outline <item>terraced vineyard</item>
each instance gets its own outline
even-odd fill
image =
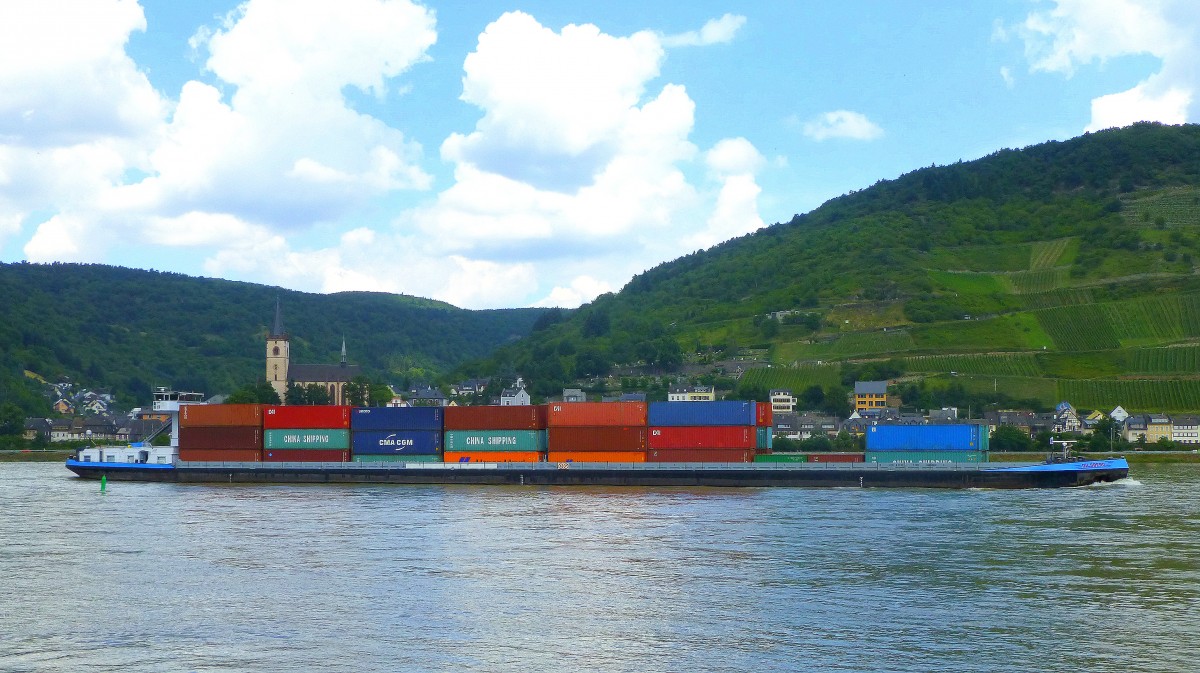
[[[1045,268],[1038,270],[1012,273],[1005,276],[1011,285],[1015,294],[1047,293],[1065,285],[1068,279],[1068,268]]]
[[[1059,398],[1071,401],[1076,407],[1086,409],[1111,407],[1116,399],[1125,409],[1151,411],[1174,412],[1195,411],[1200,408],[1200,380],[1059,380],[1058,385]]]
[[[778,367],[749,369],[742,377],[742,382],[751,385],[760,385],[768,389],[788,389],[797,394],[809,387],[815,385],[826,387],[840,384],[840,366],[834,365],[809,365],[797,367]]]
[[[1082,351],[1115,349],[1121,345],[1101,305],[1090,305],[1068,306],[1034,312],[1040,324],[1053,341],[1056,348],[1063,351]]]
[[[1059,260],[1067,252],[1068,248],[1076,239],[1066,238],[1058,240],[1034,243],[1031,250],[1030,270],[1048,269],[1059,265]]]
[[[779,346],[776,358],[782,361],[843,359],[847,358],[912,350],[915,346],[912,337],[907,331],[899,330],[873,332],[848,333],[829,341],[810,344],[802,343],[786,343]]]
[[[910,357],[905,359],[906,369],[912,372],[952,372],[968,375],[1036,377],[1042,374],[1033,353],[952,355]]]
[[[1175,374],[1196,376],[1200,374],[1200,345],[1177,347],[1133,350],[1130,360],[1130,368],[1138,373],[1155,374]]]

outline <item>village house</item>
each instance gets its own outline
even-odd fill
[[[883,408],[887,406],[888,399],[887,392],[887,381],[856,381],[854,387],[854,410],[860,411]]]
[[[769,398],[773,414],[790,413],[794,412],[797,401],[790,390],[784,389],[775,389],[770,391]]]
[[[517,378],[513,388],[506,388],[502,391],[500,401],[500,406],[525,406],[530,405],[531,401],[530,396],[526,390],[522,378]]]
[[[1179,443],[1186,444],[1200,444],[1200,416],[1192,415],[1181,415],[1172,418],[1172,440]]]
[[[668,392],[668,401],[686,401],[690,402],[699,401],[715,401],[715,388],[712,386],[679,384],[671,386]]]

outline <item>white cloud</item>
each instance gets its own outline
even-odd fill
[[[883,130],[861,113],[845,110],[837,110],[824,113],[804,124],[803,129],[804,135],[816,141],[821,141],[831,138],[840,138],[858,140],[872,140],[883,136]]]
[[[534,306],[543,307],[553,307],[574,308],[604,293],[611,292],[615,289],[610,284],[587,275],[573,278],[568,286],[558,286],[552,289],[545,298],[535,303]]]
[[[12,185],[13,197],[0,184],[0,204],[26,212],[70,206],[70,214],[45,220],[25,249],[31,259],[99,258],[105,247],[91,244],[117,235],[140,235],[164,245],[226,245],[227,241],[197,233],[191,226],[195,220],[291,230],[340,219],[373,199],[397,190],[429,188],[433,179],[419,167],[420,149],[395,128],[349,107],[341,91],[350,86],[385,97],[389,80],[422,61],[436,38],[431,11],[405,0],[350,0],[340,3],[250,0],[231,13],[217,30],[198,31],[192,46],[209,53],[205,65],[227,90],[196,81],[185,83],[173,108],[165,104],[123,50],[130,31],[145,29],[145,20],[136,2],[74,3],[22,13],[18,30],[0,22],[0,31],[29,34],[25,41],[42,47],[32,68],[0,66],[0,89],[17,91],[0,102],[0,140],[14,136],[9,130],[20,123],[17,144],[52,146],[26,157],[0,145],[0,173],[17,168],[25,184]],[[41,105],[64,118],[40,114]],[[3,56],[1,64],[19,60]]]
[[[1012,89],[1014,86],[1015,81],[1010,69],[1008,66],[1002,66],[999,71],[1001,77],[1007,88]]]
[[[667,47],[696,46],[706,46],[731,42],[746,21],[746,17],[732,14],[725,14],[721,18],[709,20],[699,31],[691,31],[675,35],[661,37],[662,44]]]
[[[1082,66],[1130,55],[1149,54],[1161,60],[1161,69],[1130,89],[1098,97],[1092,101],[1092,119],[1087,127],[1089,131],[1141,121],[1180,123],[1198,118],[1197,86],[1200,80],[1200,43],[1195,39],[1200,27],[1200,14],[1194,0],[1056,0],[1053,8],[1031,12],[1015,32],[1023,37],[1031,71],[1057,73],[1070,77]]]
[[[481,111],[476,127],[448,135],[441,147],[442,159],[453,165],[454,182],[415,209],[396,193],[431,188],[433,179],[421,168],[422,150],[401,133],[408,111],[397,104],[385,121],[352,108],[343,93],[348,87],[374,95],[383,106],[395,100],[399,77],[425,60],[436,39],[433,12],[407,0],[349,0],[335,5],[320,1],[249,0],[214,26],[197,29],[190,43],[210,80],[186,82],[172,101],[156,92],[124,51],[130,33],[147,28],[140,6],[129,0],[97,0],[93,3],[32,3],[17,28],[0,22],[0,122],[0,243],[18,237],[21,225],[36,226],[23,251],[32,261],[99,261],[129,241],[199,259],[204,273],[320,292],[365,289],[424,295],[471,308],[540,304],[574,306],[621,286],[630,276],[688,251],[691,242],[737,235],[758,227],[756,174],[768,163],[746,139],[723,140],[702,155],[691,141],[696,105],[680,84],[657,82],[668,42],[701,46],[733,40],[745,19],[728,14],[697,31],[671,39],[649,30],[616,37],[587,24],[550,30],[525,13],[506,13],[487,27],[463,65],[462,99]],[[15,65],[28,47],[42,59],[31,71]],[[389,225],[380,221],[379,212],[397,213]]]

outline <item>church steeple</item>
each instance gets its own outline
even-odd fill
[[[347,366],[348,362],[347,357],[347,352],[345,338],[343,334],[343,338],[341,352],[341,360],[340,365],[343,367]]]
[[[279,298],[277,295],[274,324],[271,334],[268,336],[275,337],[283,337],[285,334],[282,320],[281,307]]]

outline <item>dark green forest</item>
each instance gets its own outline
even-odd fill
[[[402,379],[431,380],[466,360],[484,357],[498,346],[525,336],[544,309],[469,311],[431,300],[380,293],[355,292],[319,295],[245,283],[99,265],[17,263],[0,265],[0,399],[14,401],[32,414],[45,404],[37,388],[22,375],[27,369],[53,381],[65,376],[84,386],[112,389],[126,404],[146,403],[154,386],[170,386],[216,394],[252,383],[263,374],[265,336],[273,320],[276,300],[281,302],[285,329],[291,336],[294,363],[337,363],[344,335],[350,361],[362,366],[368,377],[394,383]]]

